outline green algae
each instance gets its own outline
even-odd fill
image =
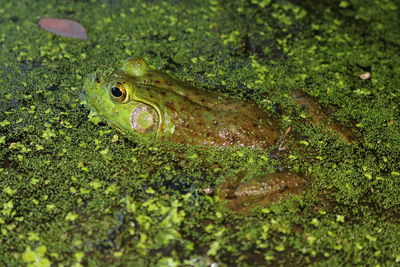
[[[216,262],[220,265],[307,265],[327,266],[348,264],[371,265],[394,265],[399,262],[400,147],[399,111],[400,91],[399,26],[398,14],[400,6],[396,1],[240,1],[143,1],[133,4],[128,1],[49,1],[8,3],[0,0],[0,159],[0,264],[7,265],[47,266],[51,263],[65,266],[128,265],[175,265],[204,266]],[[273,106],[278,103],[288,115],[278,117],[285,127],[291,127],[313,153],[303,157],[302,151],[292,151],[286,160],[292,168],[314,177],[309,191],[268,207],[259,207],[247,216],[231,213],[215,197],[201,193],[203,188],[211,188],[239,169],[252,168],[255,172],[272,171],[277,165],[260,152],[238,149],[234,150],[200,151],[177,146],[146,144],[128,140],[102,122],[95,124],[88,118],[89,110],[81,104],[82,82],[88,73],[115,68],[121,60],[132,55],[144,57],[154,66],[199,86],[257,102],[268,111],[274,112]],[[289,92],[299,88],[320,100],[322,105],[338,107],[330,116],[355,130],[361,145],[347,146],[312,124],[304,122],[305,113],[290,101]],[[40,30],[35,24],[39,17],[62,17],[80,21],[90,33],[87,42],[55,36]],[[359,75],[371,72],[371,79],[361,80]]]

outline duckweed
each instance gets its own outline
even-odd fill
[[[400,165],[400,120],[399,116],[400,84],[400,39],[399,2],[394,0],[308,1],[253,0],[249,1],[114,1],[8,1],[0,0],[0,196],[0,265],[17,266],[96,266],[100,265],[171,266],[206,266],[313,265],[317,266],[360,265],[390,266],[400,263]],[[275,171],[280,165],[263,153],[244,149],[224,150],[201,150],[166,144],[149,144],[129,140],[89,111],[82,103],[82,81],[91,72],[112,70],[122,60],[131,55],[144,57],[153,66],[198,86],[256,102],[280,120],[284,128],[291,127],[293,134],[300,135],[308,153],[290,151],[285,159],[293,169],[312,177],[310,188],[302,194],[272,205],[252,208],[247,214],[238,214],[228,210],[215,193],[207,196],[204,189],[215,188],[233,172],[250,167],[256,173]],[[304,120],[304,112],[290,101],[290,92],[299,89],[318,99],[329,112],[329,117],[354,130],[361,141],[358,146],[347,146]],[[56,36],[36,28],[37,18],[49,16],[78,20],[88,31],[89,39],[85,41]],[[283,116],[273,110],[278,104],[284,112]],[[359,75],[370,72],[370,78],[362,80]]]

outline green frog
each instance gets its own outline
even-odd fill
[[[112,125],[125,134],[139,140],[176,143],[202,147],[244,147],[267,150],[274,146],[281,148],[282,140],[289,131],[281,129],[279,121],[253,102],[233,98],[229,96],[194,87],[163,72],[151,68],[143,58],[133,57],[128,59],[122,64],[121,68],[106,75],[93,75],[85,81],[85,88],[88,105],[97,113],[103,117]],[[231,208],[237,210],[243,209],[245,203],[253,202],[258,204],[268,203],[281,199],[282,195],[300,192],[307,183],[307,179],[298,174],[287,171],[264,175],[241,182],[243,177],[239,176],[229,179],[220,188],[220,195],[223,199],[227,199]],[[316,102],[311,98],[295,92],[293,96],[295,103],[302,105],[308,110],[314,123],[321,123],[326,118],[326,114],[319,108]],[[338,133],[347,140],[353,138],[349,132],[335,124],[330,123],[327,127]]]

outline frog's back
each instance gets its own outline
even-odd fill
[[[259,148],[268,148],[276,143],[280,135],[280,129],[278,121],[272,117],[268,116],[258,105],[248,101],[234,99],[225,97],[220,99],[216,99],[212,96],[204,94],[205,90],[197,89],[201,92],[197,95],[202,97],[198,103],[191,98],[186,98],[182,101],[174,102],[175,97],[173,92],[169,92],[163,96],[162,101],[163,111],[174,125],[174,134],[164,137],[174,142],[196,145],[217,146],[239,146]],[[214,100],[213,105],[209,105],[209,100]]]

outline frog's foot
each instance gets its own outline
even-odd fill
[[[339,124],[337,121],[331,120],[328,119],[329,112],[323,109],[316,99],[312,97],[304,92],[300,91],[296,91],[292,93],[292,96],[294,103],[302,107],[309,117],[309,120],[316,125],[320,126],[326,129],[331,132],[335,133],[345,142],[349,144],[358,144],[359,142],[357,137],[350,129]]]
[[[246,181],[241,182],[241,177],[237,177],[233,180],[228,179],[228,182],[221,185],[220,192],[220,198],[226,200],[229,208],[235,211],[244,212],[258,205],[264,205],[281,201],[286,196],[290,194],[298,194],[307,186],[307,180],[298,174],[285,171],[284,172],[262,175]],[[242,173],[237,176],[243,176],[243,173]]]
[[[269,158],[272,159],[279,160],[280,158],[280,154],[286,150],[285,144],[286,146],[287,137],[291,131],[291,127],[288,127],[285,131],[283,137],[279,140],[278,145],[277,147],[271,150],[269,154]]]

